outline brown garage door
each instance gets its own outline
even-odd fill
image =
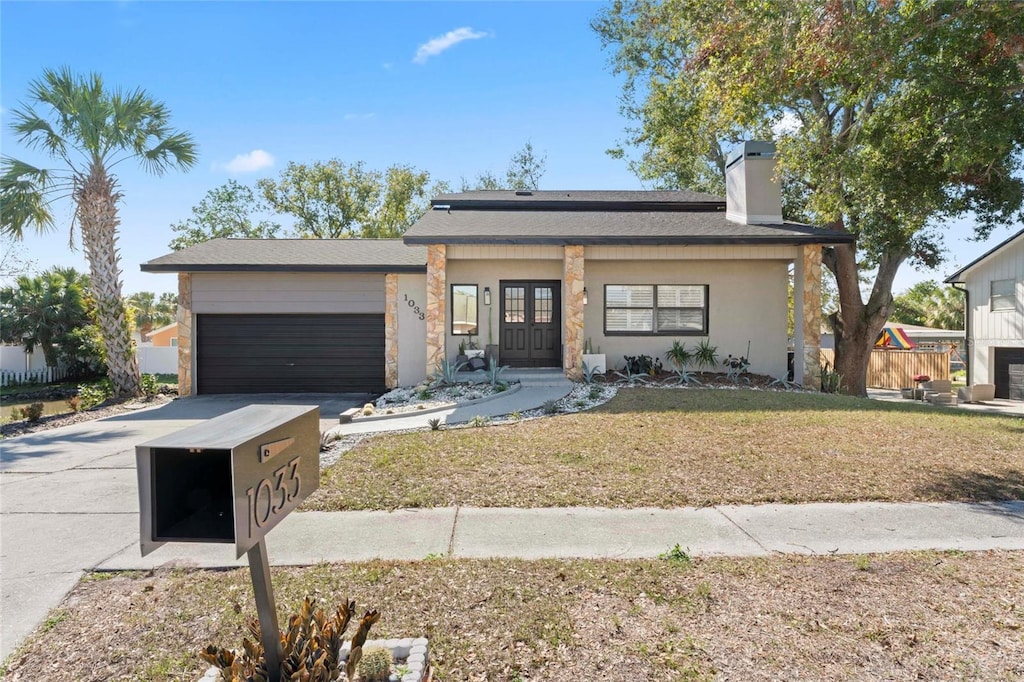
[[[994,348],[994,364],[995,396],[1001,398],[1007,398],[1013,400],[1024,400],[1024,348]]]
[[[197,316],[196,345],[197,388],[199,393],[366,392],[375,393],[384,391],[384,315],[378,314],[298,315],[222,315],[204,314]]]

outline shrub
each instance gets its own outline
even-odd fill
[[[705,368],[713,369],[718,363],[717,347],[710,344],[709,339],[705,338],[696,346],[693,352],[693,362],[697,367],[699,371]]]
[[[159,392],[159,385],[157,377],[155,374],[142,374],[140,378],[140,384],[143,394],[147,397],[155,397]]]
[[[44,409],[44,404],[41,402],[35,402],[20,408],[19,413],[21,418],[29,422],[37,422],[42,416]]]
[[[636,356],[624,356],[626,363],[625,371],[629,375],[647,375],[651,376],[662,371],[663,367],[660,359],[655,359],[648,355],[640,355]]]
[[[81,409],[81,400],[78,395],[74,395],[69,398],[65,401],[68,407],[73,413],[78,413]]]
[[[675,340],[671,348],[666,352],[664,356],[666,360],[671,362],[680,370],[684,370],[694,360],[694,352],[686,348],[685,344]]]
[[[82,409],[90,409],[108,400],[113,394],[113,389],[109,379],[105,378],[99,381],[89,384],[81,384],[78,388],[78,395]]]

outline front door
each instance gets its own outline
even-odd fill
[[[561,283],[556,281],[501,281],[500,286],[501,305],[499,330],[500,342],[499,357],[501,364],[516,367],[561,367],[560,297]]]

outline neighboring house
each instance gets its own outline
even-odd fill
[[[795,379],[814,385],[819,363],[821,245],[853,242],[848,234],[782,221],[779,185],[774,178],[773,145],[747,142],[729,157],[727,198],[682,191],[485,191],[443,195],[432,200],[432,209],[399,240],[214,240],[142,264],[144,272],[179,272],[179,304],[192,327],[179,334],[179,391],[205,393],[271,391],[372,391],[420,382],[444,360],[454,361],[461,341],[496,346],[500,364],[516,367],[558,367],[571,377],[580,376],[585,341],[606,355],[608,368],[622,367],[624,354],[662,357],[676,339],[692,345],[707,337],[721,355],[749,355],[750,371],[784,378],[787,373],[787,293],[791,266],[794,272]]]
[[[953,356],[950,360],[958,361],[957,353],[964,354],[965,331],[942,329],[890,321],[886,323],[885,328],[901,329],[913,345],[914,350],[923,351],[952,352]],[[821,349],[834,349],[834,333],[823,329],[821,336]]]
[[[968,381],[973,384],[984,383],[995,384],[996,397],[1024,401],[1024,231],[1022,229],[946,279],[946,284],[961,284],[966,293],[966,322],[968,361]]]
[[[178,325],[176,321],[170,324],[153,330],[147,334],[146,339],[152,346],[159,347],[178,346]]]

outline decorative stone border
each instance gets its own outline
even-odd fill
[[[364,643],[364,649],[373,646],[385,648],[391,651],[393,657],[396,661],[404,660],[403,666],[409,670],[402,675],[392,674],[390,678],[391,682],[427,682],[425,676],[429,669],[429,644],[427,638],[406,638],[404,639],[368,640]],[[219,679],[220,671],[215,667],[210,667],[198,682],[215,682]],[[339,653],[339,667],[343,669],[348,657],[351,645],[351,640],[347,640],[343,645]]]
[[[354,408],[342,413],[342,416],[354,411],[358,414],[352,414],[350,420],[340,423],[362,423],[422,415],[486,402],[516,393],[523,387],[521,383],[511,384],[507,390],[472,400],[460,402],[454,402],[420,410],[409,410],[392,414],[386,414],[376,413],[370,416],[362,416],[360,408]]]

